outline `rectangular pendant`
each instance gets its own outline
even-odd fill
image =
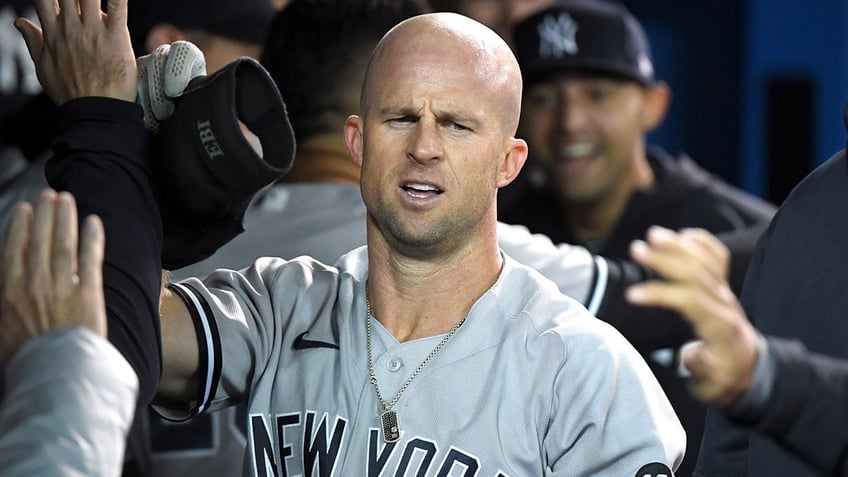
[[[397,442],[400,438],[400,434],[397,415],[393,410],[387,410],[380,415],[384,440],[385,442],[390,443]]]

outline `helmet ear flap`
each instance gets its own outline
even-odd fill
[[[181,96],[174,101],[175,107],[173,114],[161,123],[152,143],[152,167],[164,232],[162,267],[171,270],[181,268],[204,259],[244,230],[243,221],[245,211],[257,192],[286,174],[293,164],[295,141],[284,103],[275,84],[265,69],[256,61],[247,57],[236,60],[214,74],[193,79]],[[241,129],[243,123],[260,140],[263,154],[257,153]]]

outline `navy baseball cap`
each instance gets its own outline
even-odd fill
[[[531,84],[552,73],[573,71],[627,78],[646,86],[655,83],[653,62],[647,37],[641,25],[624,6],[618,3],[599,0],[558,0],[553,5],[526,18],[516,25],[514,32],[515,51],[526,84]]]

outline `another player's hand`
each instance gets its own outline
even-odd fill
[[[0,364],[4,364],[26,340],[49,331],[79,325],[85,326],[101,336],[106,337],[106,315],[102,281],[102,268],[105,238],[102,224],[96,216],[87,217],[83,226],[78,249],[78,225],[75,201],[70,194],[46,190],[40,196],[34,212],[29,204],[18,205],[9,222],[3,250],[2,279],[0,283]]]
[[[201,50],[192,43],[185,41],[176,41],[172,43],[160,45],[152,53],[137,58],[138,78],[138,101],[144,111],[144,123],[146,128],[153,131],[158,131],[160,122],[168,118],[173,114],[175,107],[174,100],[183,94],[192,79],[206,75],[205,57]]]
[[[727,282],[730,254],[726,247],[710,233],[699,229],[687,229],[678,233],[658,227],[651,227],[645,241],[635,241],[631,247],[631,256],[638,263],[654,270],[664,277],[665,281],[651,281],[630,287],[627,292],[627,299],[637,305],[664,307],[680,313],[693,327],[695,334],[701,340],[685,345],[681,351],[681,360],[691,374],[690,389],[697,398],[708,404],[723,407],[730,404],[744,393],[750,385],[757,358],[756,333]]]
[[[23,36],[36,69],[37,75],[46,93],[59,105],[77,98],[91,96],[108,97],[135,102],[137,77],[136,63],[127,26],[127,0],[108,0],[108,15],[100,10],[101,0],[33,0],[42,28],[25,18],[17,18],[15,25]]]

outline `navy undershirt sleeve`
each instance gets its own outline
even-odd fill
[[[138,406],[143,407],[152,402],[161,374],[161,344],[158,311],[161,275],[162,224],[151,184],[148,151],[149,133],[144,129],[141,109],[137,104],[113,99],[93,97],[73,100],[59,107],[57,133],[53,147],[54,156],[48,161],[45,172],[48,183],[56,190],[72,192],[77,202],[80,217],[95,213],[102,219],[106,234],[105,258],[103,272],[109,339],[126,358],[138,375],[140,384]]]

